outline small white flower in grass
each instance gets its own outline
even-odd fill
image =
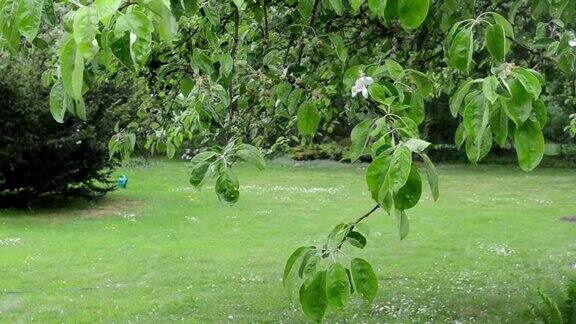
[[[368,91],[367,87],[373,84],[374,82],[373,78],[372,77],[368,77],[363,74],[361,74],[360,78],[356,81],[355,85],[351,88],[351,93],[352,97],[356,97],[356,95],[361,92],[364,98],[368,98]]]
[[[21,245],[23,244],[23,240],[20,238],[7,238],[5,239],[0,239],[0,245],[7,246],[16,246]]]

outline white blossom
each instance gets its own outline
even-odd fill
[[[368,98],[368,91],[367,86],[368,86],[374,83],[374,82],[373,78],[365,76],[363,73],[352,88],[351,93],[352,97],[356,97],[357,94],[361,92],[364,98]]]
[[[573,31],[571,31],[567,34],[569,34],[569,38],[568,45],[571,47],[576,47],[576,37]]]

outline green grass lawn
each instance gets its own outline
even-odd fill
[[[345,165],[325,162],[296,164],[286,161],[273,163],[263,173],[244,165],[237,168],[242,187],[240,202],[232,208],[219,204],[211,182],[199,193],[187,185],[187,164],[178,162],[153,162],[149,165],[119,170],[129,177],[128,189],[116,191],[96,205],[80,204],[64,209],[24,211],[0,210],[0,321],[78,322],[113,321],[151,322],[181,320],[188,322],[260,321],[289,323],[306,321],[299,308],[291,303],[282,287],[281,278],[285,260],[296,247],[322,241],[335,224],[354,220],[373,206],[364,183],[363,172],[365,165]],[[409,212],[411,232],[407,239],[399,243],[395,221],[380,210],[367,221],[371,229],[368,246],[358,254],[372,263],[379,278],[379,295],[371,306],[354,299],[346,313],[329,312],[327,322],[339,319],[352,322],[433,321],[522,322],[536,287],[553,287],[576,275],[576,223],[561,222],[558,218],[576,214],[576,173],[572,170],[542,169],[526,174],[511,166],[439,166],[441,193],[440,202],[432,203],[427,187],[421,204]]]

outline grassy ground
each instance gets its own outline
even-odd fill
[[[183,320],[192,322],[261,321],[304,322],[302,314],[286,297],[281,284],[281,273],[285,260],[295,247],[322,240],[334,224],[354,219],[372,207],[363,179],[363,166],[328,163],[294,164],[290,162],[274,163],[262,173],[241,165],[238,171],[242,186],[240,203],[231,208],[219,204],[210,184],[201,192],[195,192],[187,185],[186,164],[174,162],[154,162],[150,165],[120,170],[130,178],[128,189],[117,191],[96,206],[78,205],[65,209],[26,211],[0,210],[0,321],[79,322],[107,321],[138,322]],[[527,175],[512,167],[454,166],[440,166],[441,200],[433,204],[427,189],[423,202],[410,212],[411,235],[399,243],[393,219],[380,212],[367,221],[371,228],[368,247],[360,254],[374,265],[380,281],[380,292],[373,305],[367,306],[355,300],[345,314],[331,312],[327,318],[329,322],[339,319],[350,321],[434,321],[520,322],[525,319],[528,303],[532,300],[535,287],[557,285],[576,273],[576,223],[560,222],[559,217],[576,214],[576,173],[572,170],[541,169]]]

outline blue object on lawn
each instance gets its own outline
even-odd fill
[[[123,189],[125,189],[127,185],[128,179],[125,175],[121,175],[117,182],[119,187]]]

